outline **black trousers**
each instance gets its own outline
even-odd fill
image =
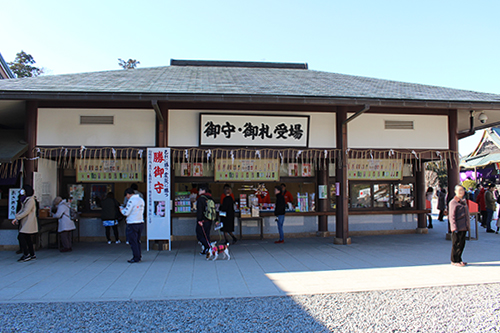
[[[19,232],[18,238],[21,248],[21,249],[26,257],[29,253],[29,255],[34,256],[35,255],[32,238],[32,234],[20,233]]]
[[[487,211],[485,210],[480,212],[482,213],[480,214],[481,218],[481,225],[484,226],[486,225],[487,217]]]
[[[212,221],[204,221],[203,223],[203,227],[201,226],[197,223],[196,226],[196,235],[198,240],[204,247],[206,249],[210,248],[209,239],[210,241],[210,232],[212,224]]]
[[[115,238],[115,241],[118,241],[119,239],[118,225],[114,225],[112,226],[106,226],[105,229],[106,233],[106,237],[108,241],[111,241],[110,234],[110,230],[112,227]]]
[[[130,245],[132,250],[133,256],[133,260],[138,261],[142,260],[141,245],[141,234],[144,228],[144,223],[130,223],[132,224],[127,224],[127,228],[126,230]]]
[[[462,258],[462,254],[465,246],[466,236],[467,231],[460,231],[456,232],[453,232],[451,235],[452,246],[451,255],[451,262],[455,263],[459,263],[463,261]]]
[[[440,210],[438,218],[439,221],[443,221],[444,217],[444,212],[445,212],[444,210]]]
[[[431,214],[429,214],[427,215],[428,219],[428,226],[432,226],[432,218]]]

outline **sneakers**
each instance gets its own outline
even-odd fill
[[[126,244],[129,245],[129,241],[126,241]]]
[[[116,244],[120,244],[121,242],[122,241],[118,240],[114,243]]]
[[[140,260],[137,261],[132,258],[133,259],[131,259],[126,262],[131,263],[138,263],[142,261]]]
[[[486,230],[487,233],[495,233],[495,231],[491,229]]]
[[[279,240],[274,242],[275,244],[279,244],[284,243],[284,240]]]
[[[108,243],[109,246],[111,243],[110,239],[107,243]]]
[[[24,262],[29,261],[33,258],[29,255],[23,255],[19,260],[18,258],[18,262]],[[35,258],[36,260],[36,257]]]
[[[202,255],[206,255],[208,253],[208,249],[205,249],[203,250],[198,254]]]

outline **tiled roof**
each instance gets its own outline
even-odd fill
[[[8,65],[1,54],[0,52],[0,79],[6,79],[15,78],[15,76],[12,72]]]
[[[187,66],[170,66],[61,75],[45,76],[0,81],[0,97],[7,92],[51,93],[70,92],[78,93],[177,94],[255,95],[264,96],[377,99],[449,102],[467,102],[500,103],[500,95],[409,83],[311,70],[303,69],[205,66]]]

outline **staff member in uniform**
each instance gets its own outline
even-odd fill
[[[292,203],[292,206],[294,200],[293,196],[286,188],[286,184],[282,183],[281,185],[282,189],[282,191],[285,201],[286,205],[288,205],[288,203]]]

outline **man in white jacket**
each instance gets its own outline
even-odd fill
[[[144,216],[143,218],[145,204],[144,200],[137,194],[135,194],[133,189],[131,187],[125,191],[125,195],[128,200],[125,208],[121,208],[121,212],[126,218],[127,225],[126,232],[133,254],[133,258],[127,261],[130,263],[136,263],[140,262],[142,257],[141,252],[141,234],[144,228]]]

